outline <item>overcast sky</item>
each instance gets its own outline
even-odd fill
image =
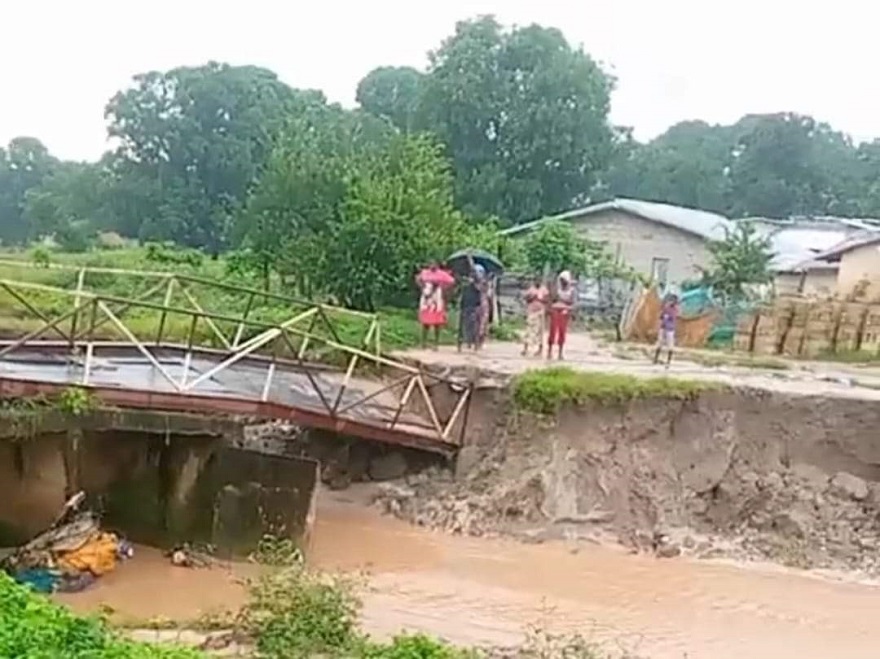
[[[615,74],[619,82],[612,101],[612,121],[634,127],[638,138],[651,138],[679,120],[697,118],[713,122],[732,122],[744,113],[789,110],[811,114],[864,140],[880,135],[879,40],[876,32],[880,11],[865,0],[839,0],[813,3],[790,0],[467,0],[276,0],[115,0],[4,0],[0,17],[0,145],[17,135],[38,136],[56,156],[75,159],[96,159],[106,147],[103,106],[135,73],[215,60],[269,67],[291,86],[322,89],[330,99],[352,105],[356,83],[376,65],[426,65],[426,52],[451,33],[457,20],[492,12],[505,24],[537,23],[557,27]]]

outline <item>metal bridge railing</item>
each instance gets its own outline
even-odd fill
[[[0,348],[0,362],[33,346],[44,345],[50,336],[67,348],[82,369],[76,384],[91,387],[96,350],[109,345],[108,336],[120,336],[122,344],[138,352],[175,393],[202,395],[200,387],[246,360],[249,368],[261,369],[263,380],[259,401],[269,401],[280,369],[305,374],[321,412],[334,419],[364,418],[389,430],[418,432],[440,443],[461,443],[471,391],[452,382],[381,355],[381,326],[378,316],[304,301],[258,290],[172,273],[145,273],[106,268],[79,268],[76,288],[63,289],[32,282],[0,279],[0,289],[35,323],[31,329]],[[89,273],[137,277],[149,282],[147,289],[132,298],[88,290]],[[239,313],[224,313],[208,309],[191,289],[193,282],[244,297]],[[296,312],[278,323],[254,317],[255,301],[262,297],[281,305],[288,303]],[[344,356],[344,369],[340,369],[341,379],[327,386],[326,367],[308,360],[310,347],[319,355],[328,353]],[[351,342],[342,340],[333,319],[339,316],[359,319],[365,330]],[[170,346],[182,351],[185,358],[181,374],[176,378],[155,353]],[[454,385],[445,389],[456,392],[445,414],[441,414],[431,390],[438,383]],[[365,379],[357,379],[359,365],[381,374],[381,385],[374,382],[360,395]],[[170,337],[167,330],[168,318],[181,315],[188,320],[186,332]],[[212,366],[193,376],[190,367],[194,358],[211,350]],[[148,330],[132,327],[126,317],[134,313],[149,314]],[[40,305],[47,299],[53,299],[51,312]],[[453,428],[461,420],[459,437],[453,438]],[[214,345],[204,346],[207,337]]]

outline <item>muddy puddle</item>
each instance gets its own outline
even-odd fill
[[[369,572],[370,586],[364,597],[364,625],[372,633],[385,634],[405,628],[433,633],[459,643],[515,644],[526,627],[535,624],[558,631],[577,631],[612,645],[616,644],[651,659],[739,659],[744,656],[773,659],[877,659],[880,638],[875,616],[880,609],[880,587],[822,579],[786,571],[634,556],[615,549],[586,545],[576,549],[563,543],[528,545],[503,540],[455,537],[419,529],[380,515],[358,502],[323,493],[311,553],[313,563],[327,569]],[[254,573],[254,567],[245,565],[207,570],[176,570],[157,552],[142,547],[135,559],[85,593],[63,597],[63,601],[82,611],[108,605],[125,617],[191,619],[202,613],[240,606],[245,595],[238,579]]]

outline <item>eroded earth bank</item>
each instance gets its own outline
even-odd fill
[[[876,576],[880,567],[880,408],[876,401],[793,395],[746,389],[708,391],[688,400],[658,398],[563,407],[557,414],[543,417],[519,410],[507,388],[481,390],[472,410],[471,445],[461,453],[454,475],[436,468],[383,487],[378,502],[389,513],[416,524],[469,535],[510,534],[534,543],[553,538],[613,540],[633,550],[669,557],[680,555],[764,559],[792,567],[842,569]]]

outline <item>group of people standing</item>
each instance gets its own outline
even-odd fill
[[[462,279],[459,305],[458,349],[465,347],[474,350],[480,349],[487,338],[493,313],[495,282],[482,265],[470,261],[469,274]],[[440,330],[448,321],[445,293],[456,281],[450,273],[435,262],[417,275],[416,282],[420,289],[419,320],[422,327],[422,346],[426,348],[429,334],[433,330],[434,348],[438,347]]]
[[[576,294],[569,271],[562,271],[557,277],[554,285],[549,289],[541,277],[536,277],[524,293],[524,300],[526,307],[526,330],[524,334],[522,355],[527,356],[532,348],[539,358],[543,353],[545,327],[549,319],[549,328],[547,344],[547,357],[551,359],[554,346],[557,346],[557,359],[563,359],[563,351],[569,323],[575,306]]]
[[[523,336],[522,356],[527,356],[531,353],[538,357],[543,356],[545,330],[547,335],[547,358],[552,359],[555,346],[557,359],[563,359],[568,328],[577,302],[577,296],[570,272],[566,270],[559,273],[550,287],[541,276],[535,277],[523,293],[526,312],[526,327]],[[485,268],[468,257],[469,273],[461,279],[461,290],[459,302],[458,350],[464,347],[476,351],[482,347],[488,335],[494,308],[495,279],[486,272]],[[440,329],[448,323],[445,292],[456,283],[455,276],[435,262],[415,276],[421,293],[419,307],[419,321],[422,327],[422,346],[427,347],[429,333],[433,331],[434,349],[439,345]],[[670,294],[663,301],[659,319],[658,338],[653,362],[659,363],[663,349],[667,352],[667,365],[671,362],[675,345],[675,335],[679,309],[677,296]]]
[[[562,359],[569,324],[576,301],[576,294],[570,271],[562,271],[556,278],[552,286],[548,287],[541,277],[536,277],[524,293],[526,308],[526,330],[524,336],[523,355],[527,355],[533,348],[537,357],[543,354],[545,327],[550,326],[547,335],[547,357],[552,357],[553,348],[557,347],[557,358]],[[465,348],[476,351],[482,347],[488,335],[494,308],[495,282],[482,265],[469,261],[469,274],[462,278],[459,305],[458,350]],[[429,334],[433,333],[433,346],[435,350],[439,344],[440,329],[447,324],[448,318],[445,292],[456,283],[455,277],[434,261],[415,277],[420,290],[419,321],[422,327],[422,346],[427,347]]]

